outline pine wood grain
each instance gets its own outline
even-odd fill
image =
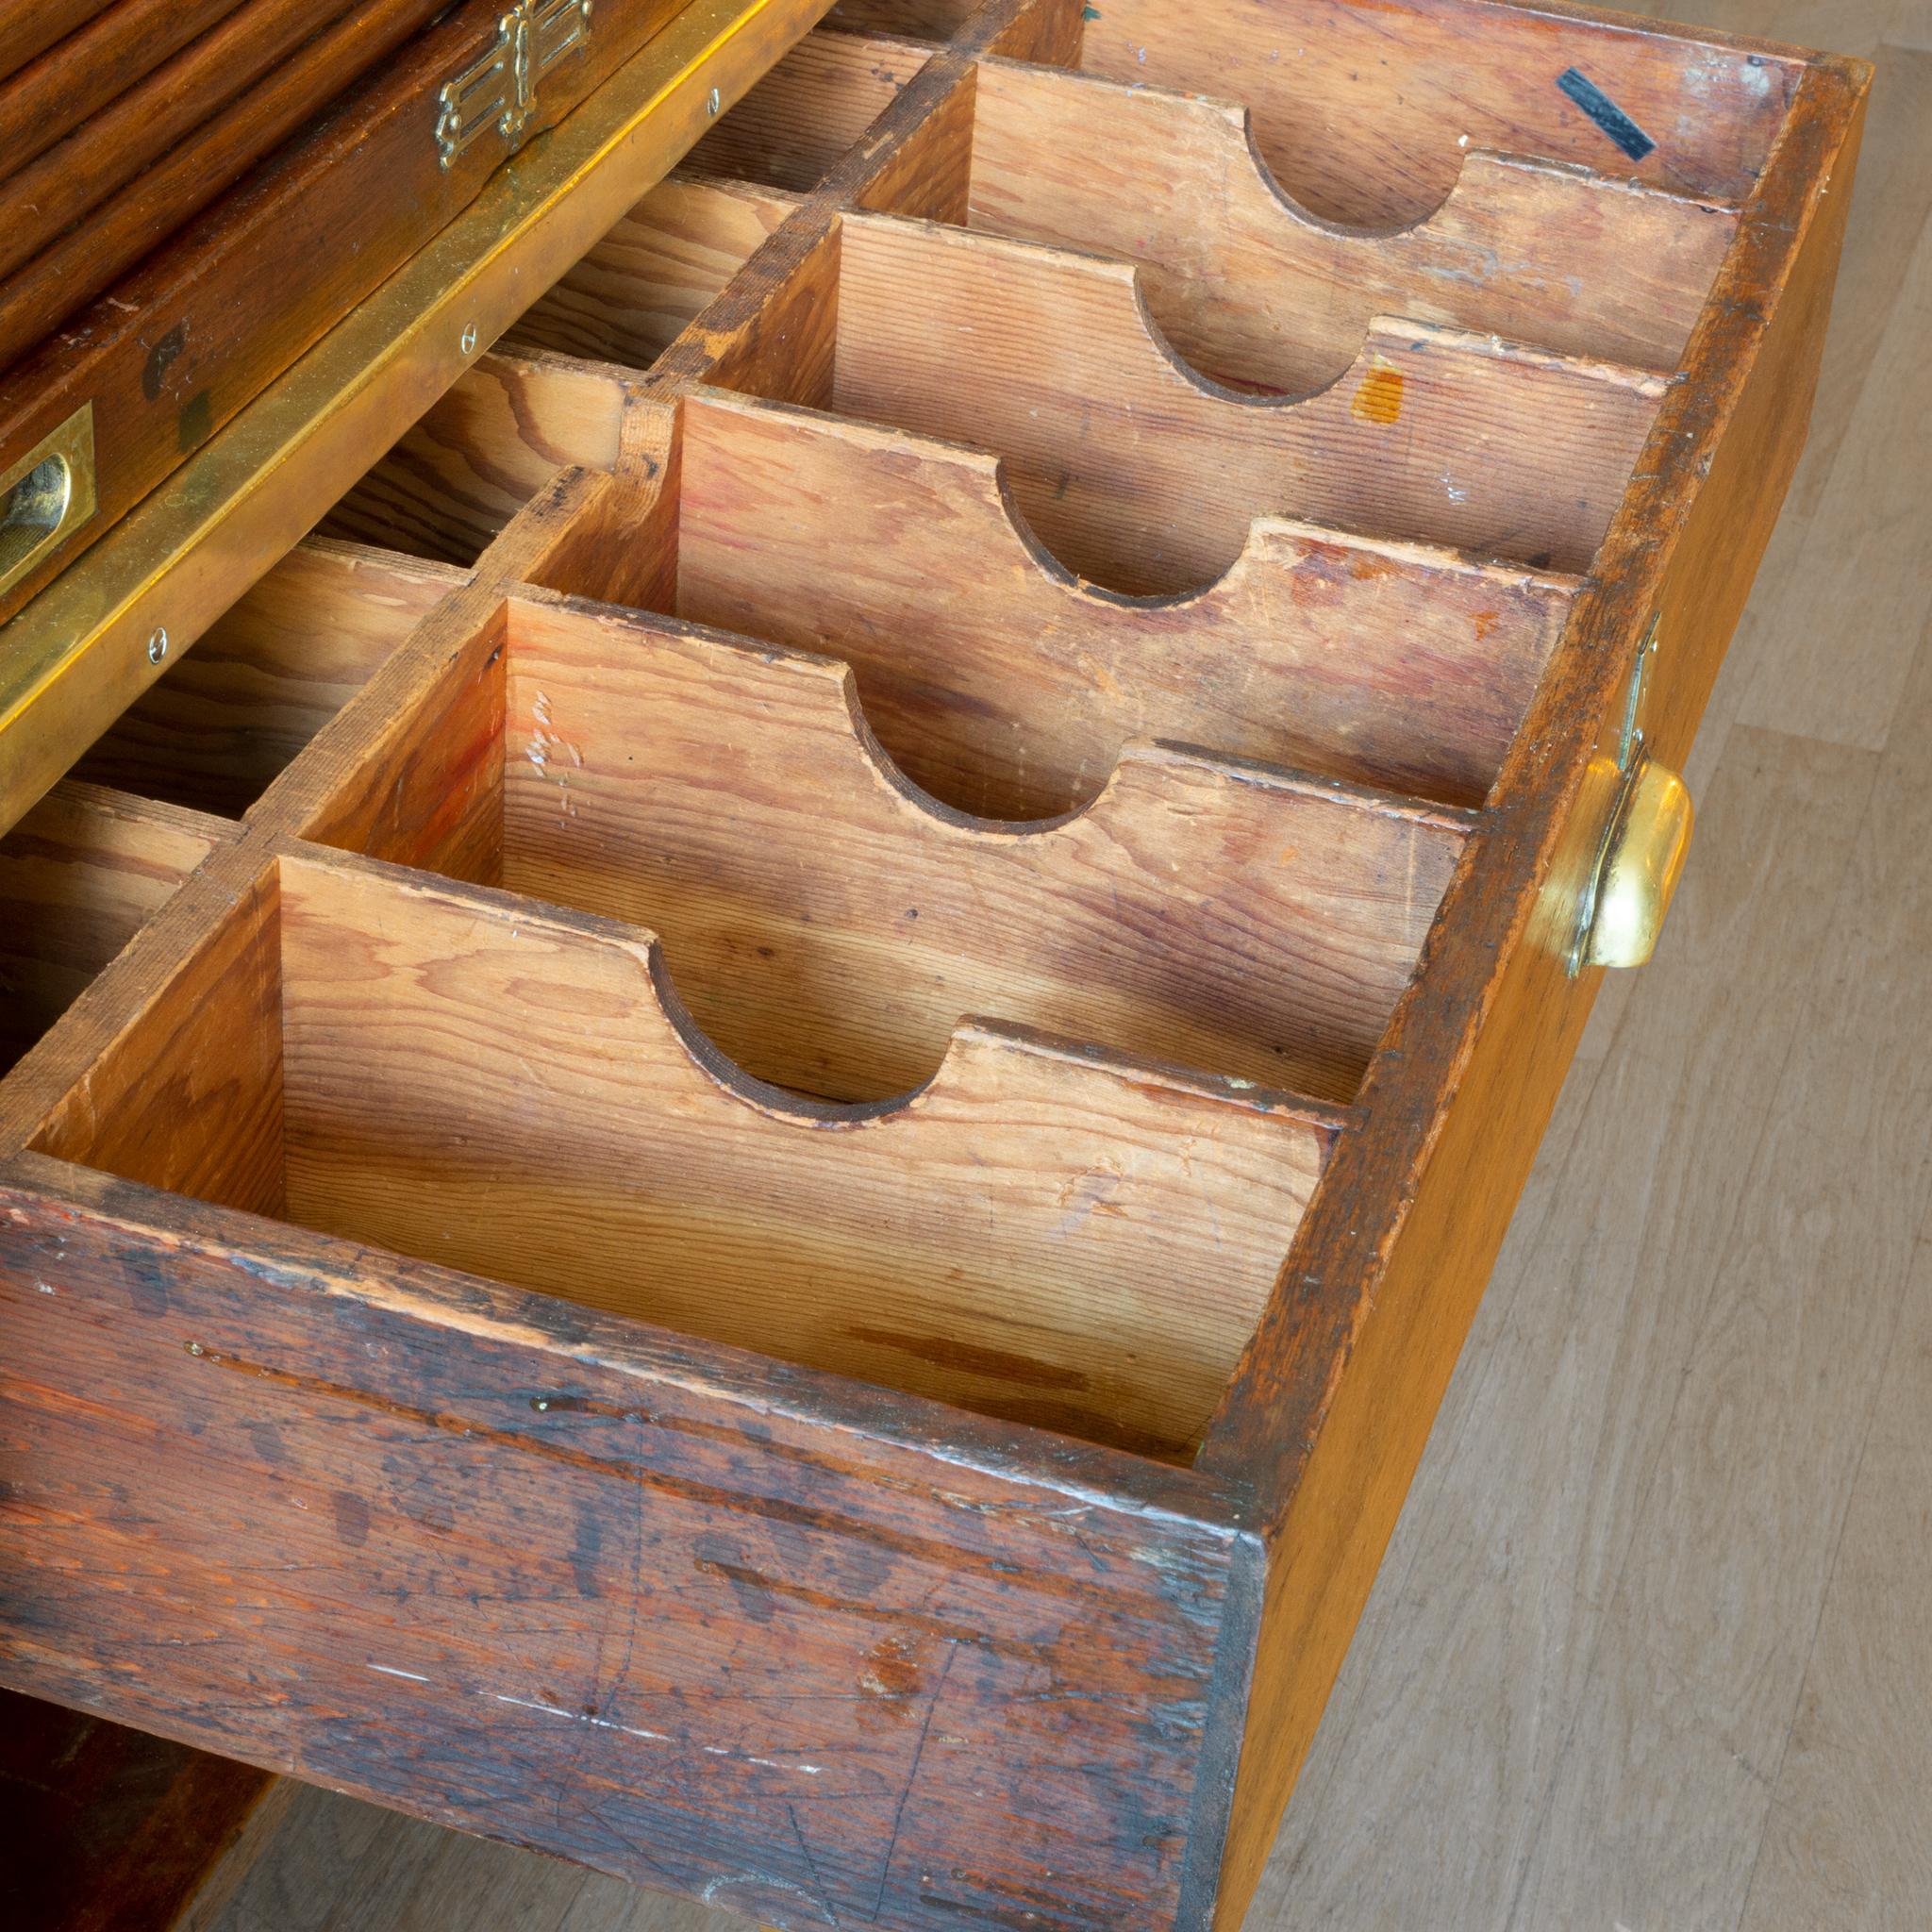
[[[1308,398],[1259,400],[1211,388],[1173,359],[1147,325],[1133,266],[971,231],[871,215],[846,215],[841,229],[835,401],[841,411],[991,449],[1007,459],[1012,492],[1035,531],[1062,563],[1116,590],[1142,594],[1196,589],[1229,568],[1257,513],[1286,514],[1575,572],[1587,569],[1663,393],[1660,378],[1520,349],[1420,324],[1374,323],[1347,375]]]
[[[1229,573],[1197,596],[1127,600],[1071,576],[1031,537],[998,458],[964,447],[706,391],[684,403],[673,569],[676,614],[838,658],[853,666],[869,726],[913,781],[961,810],[1000,818],[1047,817],[1090,802],[1131,738],[1160,736],[1234,757],[1294,765],[1463,806],[1482,802],[1575,594],[1573,581],[1278,518],[1257,518]],[[581,576],[547,581],[608,597],[603,584]]]
[[[1129,745],[1093,803],[1063,819],[1014,825],[951,812],[909,787],[871,741],[847,666],[678,623],[525,599],[511,606],[507,627],[501,882],[510,890],[650,926],[693,1018],[717,1048],[762,1079],[838,1100],[883,1100],[930,1079],[961,1014],[979,1014],[1241,1080],[1348,1099],[1413,968],[1462,842],[1463,823],[1391,798],[1151,742]]]
[[[802,39],[692,150],[685,165],[695,171],[805,192],[816,187],[932,55],[931,47],[918,42],[846,35],[820,30]]]
[[[1523,152],[1619,173],[1682,192],[1742,200],[1757,176],[1796,84],[1797,63],[1721,43],[1654,42],[1615,20],[1558,7],[1471,8],[1453,0],[1397,0],[1364,10],[1342,0],[1269,0],[1222,15],[1156,0],[1112,0],[1087,19],[1080,65],[1113,78],[1242,100],[1253,111],[1257,146],[1284,189],[1335,221],[1382,226],[1422,220],[1451,192],[1467,147]],[[1635,162],[1557,87],[1557,76],[1574,67],[1612,99],[1656,146]]]
[[[1179,353],[1200,371],[1222,380],[1289,391],[1312,389],[1341,377],[1354,362],[1371,320],[1379,313],[1439,324],[1578,356],[1667,372],[1675,367],[1736,222],[1735,209],[1640,187],[1577,167],[1472,150],[1441,206],[1415,226],[1386,234],[1342,228],[1306,212],[1271,180],[1253,150],[1250,110],[1233,102],[991,58],[979,64],[974,91],[970,223],[989,231],[1132,258],[1141,263],[1147,308]]]
[[[454,581],[454,574],[435,564],[361,546],[313,538],[291,552],[198,641],[192,651],[125,713],[75,768],[79,776],[237,819],[427,613]]]
[[[1333,1124],[1266,1091],[1176,1076],[963,1023],[929,1086],[855,1117],[748,1083],[691,1037],[649,935],[343,860],[281,860],[281,1061],[289,1214],[299,1223],[697,1334],[991,1412],[1173,1455],[1187,1447],[1211,1407],[1317,1175]]]
[[[790,195],[722,190],[697,178],[675,174],[652,191],[538,302],[504,338],[504,346],[543,349],[570,357],[647,367],[723,289],[797,205]]]
[[[0,841],[0,1070],[13,1065],[234,827],[168,806],[70,779],[58,786]]]

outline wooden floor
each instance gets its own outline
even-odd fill
[[[1824,383],[1807,454],[1691,765],[1700,815],[1691,865],[1657,960],[1607,989],[1574,1071],[1248,1923],[1250,1930],[1803,1932],[1932,1927],[1932,0],[1703,0],[1696,18],[1874,56],[1879,70]],[[284,1802],[196,1918],[201,1932],[733,1932],[746,1922],[289,1786]]]

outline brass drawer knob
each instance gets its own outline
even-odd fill
[[[1614,760],[1599,759],[1597,776],[1615,785],[1615,793],[1579,905],[1573,946],[1572,972],[1587,967],[1630,967],[1644,964],[1652,956],[1688,853],[1694,815],[1690,795],[1680,774],[1640,752],[1625,770],[1620,772]]]

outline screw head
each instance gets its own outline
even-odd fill
[[[721,110],[721,95],[718,88],[714,87],[709,90],[706,102],[708,117],[715,117]]]
[[[169,646],[169,637],[165,626],[157,626],[150,635],[146,648],[147,659],[153,664],[158,665],[166,658]]]
[[[474,352],[479,336],[475,321],[465,325],[460,337],[460,350],[466,356]]]

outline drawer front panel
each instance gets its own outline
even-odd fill
[[[1,1194],[0,1294],[8,1333],[1,1651],[9,1682],[216,1750],[785,1923],[1166,1925],[1176,1923],[1224,1626],[1241,1616],[1242,1541],[1155,1507],[1135,1515],[1032,1482],[797,1419],[769,1391],[720,1393],[697,1352],[668,1342],[658,1361],[598,1359],[617,1324],[316,1238],[264,1248],[259,1222],[227,1216],[248,1252],[142,1220],[164,1197],[29,1159],[42,1195]]]

